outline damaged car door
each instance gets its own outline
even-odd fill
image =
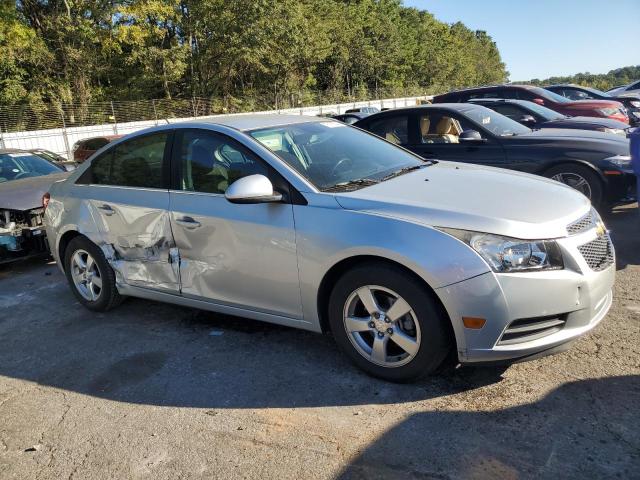
[[[295,318],[302,317],[293,213],[291,202],[246,204],[231,203],[223,196],[228,186],[240,178],[257,174],[267,175],[276,189],[287,182],[262,160],[238,142],[227,136],[207,129],[176,129],[172,161],[171,218],[174,235],[180,258],[181,295],[224,305]]]
[[[176,252],[169,218],[168,159],[171,146],[172,132],[164,131],[136,137],[119,143],[92,160],[91,166],[79,180],[80,184],[84,183],[91,192],[79,192],[85,198],[101,239],[100,244],[119,281],[133,286],[158,289],[173,292],[180,291],[177,264],[173,256]]]

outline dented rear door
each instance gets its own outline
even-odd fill
[[[172,134],[169,130],[152,134],[135,137],[117,145],[92,161],[86,195],[87,206],[98,230],[99,244],[115,272],[118,282],[134,286],[179,293],[179,284],[177,254],[171,228],[169,212],[169,201],[167,165]]]

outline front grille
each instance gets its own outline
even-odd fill
[[[550,335],[559,331],[566,325],[567,314],[558,315],[523,319],[519,319],[512,322],[506,329],[498,342],[498,345],[508,345],[530,341]]]
[[[583,217],[567,226],[567,231],[569,235],[575,235],[583,232],[588,230],[592,228],[596,225],[596,219],[592,211],[591,211]]]
[[[589,267],[590,268],[595,271],[601,271],[613,264],[614,260],[613,247],[609,237],[606,233],[592,241],[578,247],[579,250]]]

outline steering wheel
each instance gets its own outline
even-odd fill
[[[348,169],[352,167],[353,163],[351,159],[347,157],[342,157],[336,164],[331,171],[331,177],[336,177],[340,170],[343,169]]]

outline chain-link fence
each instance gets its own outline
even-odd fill
[[[385,108],[414,104],[417,99],[426,98],[423,91],[395,89],[364,92],[346,92],[335,91],[275,92],[263,95],[252,94],[241,97],[169,99],[99,102],[85,104],[41,103],[0,106],[0,148],[47,149],[71,159],[74,143],[81,139],[98,136],[127,134],[140,129],[164,123],[218,115],[252,112],[262,113],[272,111],[313,115],[326,115],[342,113],[349,108],[360,106],[375,106]]]

